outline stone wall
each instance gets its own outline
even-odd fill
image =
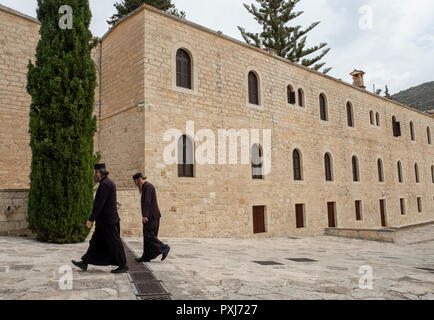
[[[30,140],[28,132],[30,97],[26,92],[27,76],[27,65],[30,59],[34,58],[36,45],[39,38],[39,23],[34,19],[23,15],[0,5],[0,124],[0,189],[12,188],[10,189],[28,188],[31,157],[31,151],[29,145]]]
[[[433,186],[430,169],[434,161],[434,148],[427,143],[426,128],[433,125],[432,117],[387,100],[343,82],[288,62],[282,59],[184,20],[174,18],[145,6],[145,170],[150,181],[156,186],[163,218],[161,235],[180,237],[255,237],[291,235],[296,236],[321,234],[328,225],[327,214],[327,202],[336,202],[337,225],[341,227],[376,228],[381,227],[379,201],[386,199],[386,216],[388,227],[434,219]],[[201,129],[211,129],[217,138],[217,129],[272,129],[272,172],[260,181],[251,179],[251,165],[195,165],[195,178],[178,178],[177,165],[166,165],[163,160],[163,152],[168,143],[163,141],[164,132],[173,127],[185,133],[188,120],[195,122],[195,132]],[[176,51],[179,47],[187,50],[193,59],[193,90],[178,89],[174,84]],[[259,74],[261,106],[257,107],[247,104],[247,77],[249,70]],[[266,234],[253,235],[252,206],[266,205]],[[288,84],[303,89],[305,97],[304,107],[289,105],[286,101],[286,88]],[[302,153],[303,181],[294,181],[292,171],[292,151],[298,148]],[[295,204],[305,204],[306,228],[297,230],[295,220]],[[332,155],[334,182],[325,182],[324,156],[327,151]],[[322,92],[327,96],[329,122],[320,120],[319,96]],[[353,154],[359,158],[361,182],[352,182],[351,161]],[[353,104],[355,128],[347,127],[346,104],[349,100]],[[394,138],[392,132],[392,118],[394,114],[401,123],[402,137]],[[369,110],[380,113],[381,125],[377,127],[370,124]],[[377,158],[383,159],[385,182],[378,182]],[[398,184],[396,162],[402,160],[404,171],[404,183]],[[355,200],[362,200],[362,221],[356,221]],[[416,142],[410,142],[409,131],[410,120],[415,124]],[[400,215],[400,198],[406,198],[407,215]],[[421,183],[415,183],[414,162],[419,164]],[[423,198],[423,213],[417,213],[416,196]]]
[[[30,235],[30,233],[27,228],[28,228],[28,224],[26,219],[27,215],[28,190],[24,189],[16,190],[8,189],[10,190],[0,190],[0,236],[11,235]]]

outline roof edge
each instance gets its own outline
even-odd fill
[[[35,18],[20,12],[13,9],[0,4],[0,11],[3,11],[14,15],[28,20],[34,22],[38,24],[40,24],[39,20],[38,20]]]
[[[104,34],[99,40],[102,41],[112,32],[122,23],[123,23],[130,18],[140,12],[145,9],[146,4],[145,4],[141,6],[127,15],[123,17]],[[155,8],[155,10],[156,10],[158,11],[159,10]]]

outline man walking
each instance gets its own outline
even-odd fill
[[[158,205],[156,193],[154,186],[150,183],[146,181],[147,177],[143,177],[142,173],[138,173],[132,177],[141,194],[141,207],[143,227],[143,236],[144,240],[143,247],[143,253],[142,257],[136,259],[137,262],[149,262],[162,254],[161,262],[166,259],[170,250],[169,246],[161,242],[158,238],[159,226],[161,215]]]
[[[117,210],[117,206],[116,187],[113,181],[108,178],[109,173],[106,169],[105,164],[97,164],[95,167],[95,182],[99,182],[99,186],[94,201],[92,214],[86,224],[88,229],[92,228],[92,223],[96,222],[95,231],[90,241],[89,249],[80,262],[72,261],[73,264],[86,272],[89,265],[104,266],[114,265],[119,267],[111,273],[124,273],[128,271],[127,263],[124,248],[120,236],[120,221]]]

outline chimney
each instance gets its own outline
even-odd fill
[[[363,77],[365,73],[364,71],[358,70],[355,69],[354,71],[349,74],[353,77],[353,85],[363,89],[367,89],[366,88],[364,84],[364,79]]]

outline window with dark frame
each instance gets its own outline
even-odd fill
[[[326,121],[328,121],[327,112],[327,106],[326,99],[324,94],[320,94],[319,98],[320,106],[320,114],[321,120]]]
[[[250,104],[259,105],[259,83],[257,75],[252,71],[250,71],[248,75],[248,86],[249,102]]]
[[[392,119],[393,135],[395,137],[400,137],[401,135],[401,126],[399,121],[398,123],[395,116],[393,116]]]
[[[405,200],[406,199],[402,198],[400,200],[400,205],[401,215],[405,215],[406,213]]]
[[[301,157],[300,153],[298,150],[294,150],[293,153],[293,166],[294,180],[297,181],[301,181],[302,179]]]
[[[354,127],[354,121],[353,108],[351,103],[349,102],[347,102],[347,107],[346,105],[347,113],[347,122],[349,127]]]
[[[376,124],[379,128],[381,125],[380,120],[380,116],[378,112],[376,114]]]
[[[255,180],[261,180],[265,177],[263,176],[262,151],[261,146],[255,143],[252,147],[252,178]]]
[[[331,157],[329,153],[326,153],[324,158],[325,166],[325,173],[326,181],[333,181],[332,170],[332,164]]]
[[[296,101],[296,96],[295,91],[294,91],[292,86],[290,85],[288,85],[287,88],[287,100],[289,104],[295,105]]]
[[[414,141],[415,141],[415,135],[414,126],[413,122],[410,122],[410,132],[411,140]]]
[[[194,178],[194,150],[193,143],[190,138],[184,135],[178,140],[178,177]]]
[[[381,159],[378,159],[377,163],[378,171],[378,176],[379,182],[384,182],[384,181],[383,164]]]
[[[417,162],[414,167],[415,167],[415,179],[416,183],[420,183],[419,168]]]
[[[427,140],[429,145],[433,144],[432,143],[431,138],[431,132],[430,127],[427,127]]]
[[[398,175],[398,179],[399,183],[403,183],[403,178],[402,165],[400,161],[398,161],[397,164]]]
[[[191,78],[192,80],[191,62],[191,58],[188,52],[182,49],[178,49],[176,56],[176,83],[178,87],[186,88],[188,89],[192,89],[192,83]]]
[[[352,166],[353,180],[354,182],[358,182],[360,181],[359,168],[358,160],[356,156],[353,156],[352,161]]]
[[[362,209],[361,202],[362,201],[358,200],[356,201],[355,202],[356,219],[356,221],[361,221],[362,219]]]
[[[422,213],[423,211],[422,203],[422,199],[421,197],[417,197],[417,201],[418,213]]]
[[[371,125],[375,126],[373,125],[375,125],[374,120],[374,113],[371,109],[370,114],[370,121]]]
[[[304,107],[305,103],[304,102],[304,93],[302,89],[298,89],[298,103],[300,107]]]

